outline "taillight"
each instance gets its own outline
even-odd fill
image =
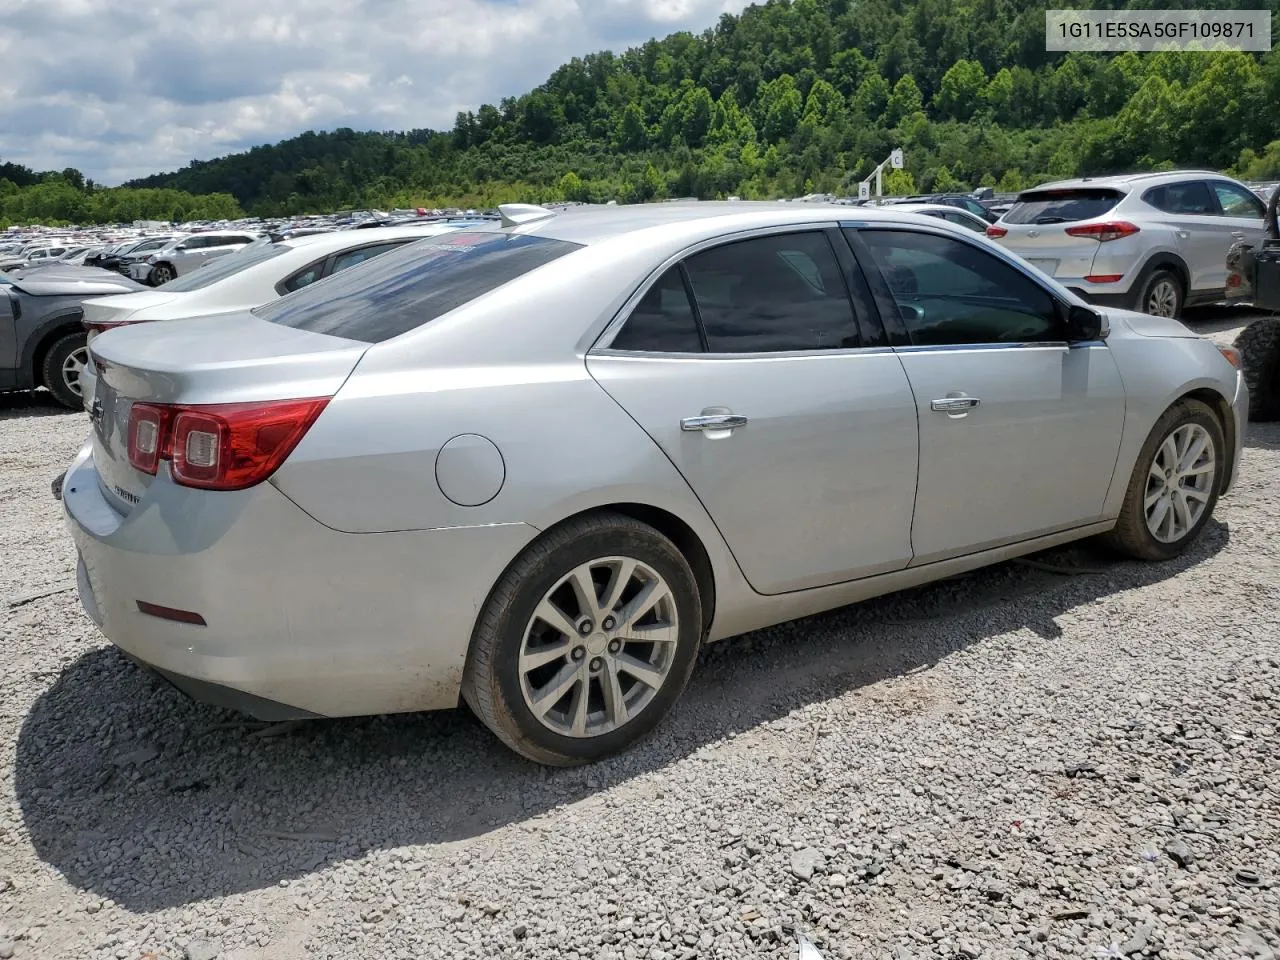
[[[997,239],[1005,237],[1008,233],[1008,229],[995,225],[989,225],[986,229],[986,235],[990,238]]]
[[[170,461],[173,481],[184,486],[216,490],[237,490],[251,487],[267,479],[281,465],[327,405],[329,398],[208,405],[168,405],[134,404],[129,419],[129,461],[136,469],[154,475],[162,458]]]
[[[1065,232],[1070,236],[1092,238],[1102,243],[1139,233],[1141,229],[1135,224],[1125,221],[1108,221],[1108,222],[1088,224],[1066,228]]]
[[[135,402],[130,413],[127,441],[127,453],[130,464],[138,471],[155,476],[159,462],[163,455],[170,412],[166,407]]]
[[[93,322],[82,320],[82,325],[87,332],[87,339],[93,339],[98,335],[112,329],[135,324],[144,321],[125,321],[103,322]]]

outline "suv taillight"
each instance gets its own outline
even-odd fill
[[[1088,224],[1079,226],[1068,227],[1065,231],[1068,235],[1076,237],[1088,237],[1103,242],[1114,240],[1140,232],[1140,228],[1135,224],[1125,221],[1108,221],[1108,222]]]
[[[1008,229],[995,225],[991,225],[986,228],[986,235],[990,238],[997,239],[1005,237],[1008,233]]]
[[[128,433],[128,459],[135,469],[155,476],[160,460],[170,460],[173,481],[184,486],[215,490],[240,490],[259,484],[276,471],[325,408],[330,397],[212,405],[160,405],[135,403],[131,409]]]

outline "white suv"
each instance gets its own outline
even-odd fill
[[[238,251],[256,239],[255,235],[245,232],[204,232],[175,239],[143,260],[129,264],[128,273],[132,279],[158,286],[201,266],[212,259]]]
[[[1014,206],[986,232],[989,236],[1090,301],[1175,318],[1184,306],[1220,301],[1226,292],[1226,253],[1235,240],[1261,241],[1265,205],[1250,188],[1220,174],[1203,171],[1179,171],[1079,179],[1046,184],[1020,194]]]

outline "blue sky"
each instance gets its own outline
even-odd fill
[[[740,12],[745,0],[18,0],[7,0],[0,24],[0,158],[44,170],[73,166],[106,185],[288,137],[305,130],[349,126],[358,129],[449,128],[457,112],[528,91],[569,58],[604,49],[618,50],[678,30],[711,27],[722,12]]]

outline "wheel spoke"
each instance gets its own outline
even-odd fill
[[[570,576],[569,581],[580,606],[580,615],[591,619],[597,623],[600,618],[600,611],[599,602],[590,564],[584,564],[573,571]]]
[[[623,559],[615,567],[610,581],[605,590],[600,606],[601,613],[607,615],[615,611],[628,584],[634,575],[637,565],[634,560]]]
[[[585,736],[587,727],[590,685],[589,680],[580,684],[575,693],[572,709],[573,720],[572,725],[572,731],[575,736]]]
[[[1144,509],[1149,513],[1154,506],[1164,494],[1164,490],[1163,486],[1156,486],[1152,492],[1148,493],[1144,501]]]
[[[530,651],[523,652],[520,657],[519,668],[522,674],[532,671],[551,663],[568,655],[573,646],[573,641],[566,637],[563,641]]]
[[[574,621],[547,597],[537,606],[534,617],[567,637],[573,638],[579,635]]]
[[[1162,495],[1149,515],[1149,527],[1158,537],[1171,507],[1170,497]]]
[[[1179,461],[1178,472],[1184,473],[1196,464],[1205,450],[1208,443],[1208,436],[1202,433],[1195,433],[1183,456]]]
[[[1164,472],[1160,465],[1160,455],[1153,459],[1149,471],[1148,478],[1156,480],[1162,485],[1164,480]]]
[[[1197,466],[1192,467],[1182,472],[1182,477],[1188,477],[1199,476],[1213,473],[1216,468],[1216,463],[1212,458],[1207,461]]]
[[[662,600],[669,594],[665,583],[659,580],[650,580],[643,586],[641,590],[618,614],[618,618],[624,630],[629,630]]]
[[[1202,491],[1192,487],[1184,487],[1181,491],[1184,497],[1189,500],[1193,500],[1200,503],[1207,503],[1209,499],[1209,495],[1207,491]]]
[[[668,623],[657,623],[636,627],[630,627],[621,638],[628,642],[643,643],[675,643],[678,639],[678,630],[676,626]]]
[[[1180,491],[1175,491],[1172,498],[1174,516],[1175,514],[1174,532],[1180,535],[1186,533],[1193,525],[1189,506]]]
[[[665,672],[649,663],[622,652],[615,657],[618,669],[655,690],[659,688],[665,676]]]
[[[1173,469],[1179,461],[1179,453],[1176,440],[1176,434],[1172,434],[1163,442],[1156,462],[1162,463],[1164,470]]]
[[[622,691],[617,666],[611,658],[607,658],[604,671],[601,677],[601,684],[603,691],[606,717],[608,722],[614,725],[619,725],[626,722],[630,718],[624,695]]]
[[[569,663],[565,665],[550,682],[540,689],[531,704],[533,711],[540,717],[545,718],[547,713],[581,680],[581,670],[578,665]]]

